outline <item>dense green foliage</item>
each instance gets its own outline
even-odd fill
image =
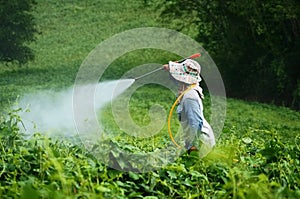
[[[0,61],[5,61],[9,62],[13,61],[17,61],[20,63],[24,63],[28,61],[33,59],[34,55],[33,51],[27,46],[28,42],[34,41],[36,31],[35,24],[32,11],[36,3],[35,0],[10,0],[12,1],[1,0],[0,3],[0,44]]]
[[[198,159],[196,152],[190,155],[184,154],[174,162],[158,170],[144,173],[123,172],[106,167],[81,146],[79,142],[67,139],[59,140],[42,135],[38,133],[26,141],[20,133],[20,119],[17,110],[10,112],[7,117],[1,117],[0,125],[1,137],[0,192],[1,198],[271,198],[300,198],[300,161],[299,122],[300,114],[287,109],[254,103],[248,103],[229,99],[227,120],[221,137],[216,148],[205,159]],[[111,140],[125,150],[133,153],[154,150],[151,146],[148,139],[136,139],[120,132]],[[139,96],[148,94],[157,95],[158,90],[146,88],[138,91],[133,101],[139,99]],[[145,115],[140,105],[132,104],[131,107],[133,112],[140,110],[140,114],[134,113],[141,118]],[[157,135],[155,145],[163,146],[166,134]],[[107,110],[105,119],[110,129],[115,129],[113,121]],[[158,100],[150,98],[147,102],[140,101],[145,107]],[[123,160],[115,154],[116,161],[120,162]],[[139,121],[144,126],[148,121],[143,122]],[[273,115],[280,115],[275,120]]]
[[[100,42],[119,32],[136,27],[151,26],[163,26],[156,21],[157,13],[144,6],[143,1],[96,0],[73,1],[37,1],[35,17],[38,28],[40,32],[35,43],[29,45],[36,53],[36,59],[20,68],[17,64],[0,65],[0,98],[1,102],[0,131],[1,146],[0,159],[0,198],[22,198],[26,199],[47,198],[214,198],[300,198],[300,192],[300,123],[300,113],[286,108],[257,103],[248,103],[243,101],[228,99],[225,126],[215,149],[205,159],[198,159],[196,152],[190,155],[184,154],[174,162],[158,170],[144,173],[123,172],[107,167],[86,150],[77,139],[58,139],[44,135],[43,132],[37,132],[29,139],[25,139],[22,134],[23,126],[19,113],[26,110],[4,110],[10,109],[8,101],[14,102],[17,96],[44,90],[60,90],[72,85],[79,67],[86,55]],[[111,111],[111,107],[107,106],[99,115],[103,116],[106,131],[111,134],[111,142],[130,153],[146,152],[165,147],[170,141],[165,126],[160,133],[148,139],[136,138],[128,135],[116,126]],[[152,85],[148,85],[139,89],[132,97],[130,103],[130,111],[134,120],[140,125],[147,125],[150,121],[148,114],[149,108],[156,103],[160,103],[168,112],[175,97],[166,89]],[[165,63],[176,56],[168,53],[149,49],[129,53],[115,61],[104,74],[103,79],[117,79],[130,68],[144,63],[157,62]],[[206,93],[205,104],[205,114],[209,119],[209,97]],[[115,153],[116,162],[123,161]],[[176,115],[172,123],[176,128]]]
[[[299,68],[300,40],[300,25],[299,21],[300,11],[300,2],[296,0],[291,0],[243,1],[203,0],[199,1],[187,0],[149,0],[148,3],[161,12],[161,19],[165,22],[167,26],[187,33],[203,44],[204,48],[209,51],[222,74],[226,86],[227,94],[233,97],[240,97],[244,99],[258,100],[270,103],[273,102],[277,104],[284,105],[298,109],[300,108],[300,72]]]

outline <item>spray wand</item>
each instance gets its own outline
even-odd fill
[[[149,75],[158,71],[163,70],[163,67],[156,69],[140,76],[133,79],[136,80],[137,80],[144,77]],[[196,53],[192,55],[183,59],[176,61],[177,62],[182,62],[186,60],[187,59],[193,59],[201,56],[201,55],[200,53]]]
[[[133,79],[137,80],[144,77],[156,72],[161,70],[164,68],[160,68],[156,69],[147,73],[140,76],[136,78]]]

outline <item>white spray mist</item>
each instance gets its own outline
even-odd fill
[[[29,94],[21,98],[19,102],[19,106],[24,109],[22,110],[28,109],[29,111],[24,112],[20,115],[24,125],[26,132],[29,136],[36,132],[46,133],[49,136],[51,136],[58,133],[67,137],[76,135],[76,130],[74,120],[73,109],[73,87],[59,92],[49,91],[44,91],[34,94]],[[122,79],[124,80],[119,80],[103,82],[99,83],[96,88],[95,95],[95,109],[99,110],[105,105],[110,102],[116,97],[122,93],[134,83],[135,79]],[[95,85],[81,85],[80,89],[84,90],[94,86]],[[82,92],[82,96],[79,97],[83,100],[85,99],[84,92]]]

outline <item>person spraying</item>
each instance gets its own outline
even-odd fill
[[[215,137],[212,129],[210,125],[206,120],[203,113],[203,105],[202,101],[204,97],[202,89],[200,86],[201,76],[200,78],[201,67],[199,63],[192,59],[188,58],[181,62],[175,62],[171,61],[167,64],[163,65],[163,69],[169,72],[171,76],[178,84],[178,102],[177,111],[179,120],[181,124],[183,132],[184,146],[189,154],[193,151],[198,151],[200,156],[203,157],[210,152],[215,145]]]

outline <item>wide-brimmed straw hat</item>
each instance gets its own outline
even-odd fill
[[[190,59],[186,59],[186,60],[180,63],[170,61],[169,64],[169,70],[172,77],[181,82],[183,82],[187,84],[193,84],[197,83],[201,81],[200,73],[201,71],[201,67],[199,63],[194,60]]]

